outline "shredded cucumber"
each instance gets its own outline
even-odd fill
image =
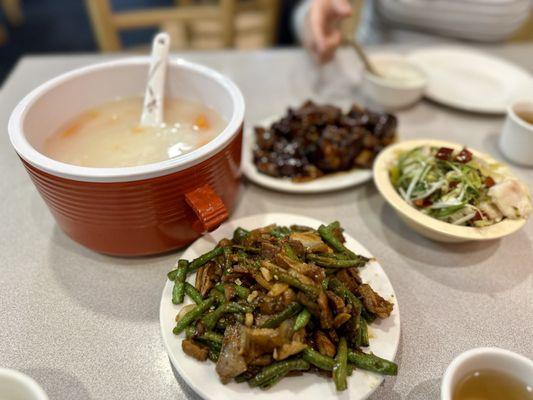
[[[489,188],[486,184],[490,166],[472,156],[468,162],[457,161],[456,157],[459,151],[455,150],[447,156],[436,147],[422,146],[406,152],[400,155],[397,163],[390,171],[391,182],[403,199],[410,204],[426,214],[443,221],[457,225],[476,226],[484,226],[496,222],[489,219],[478,207],[481,203],[491,201],[487,193]]]

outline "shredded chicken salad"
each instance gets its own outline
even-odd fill
[[[392,184],[405,201],[422,212],[439,220],[456,225],[479,227],[495,224],[505,218],[515,219],[527,217],[531,211],[531,200],[527,187],[517,180],[502,176],[497,171],[497,165],[491,165],[475,156],[466,148],[459,150],[443,147],[420,146],[401,154],[397,162],[389,172]]]

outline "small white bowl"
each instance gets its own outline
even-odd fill
[[[370,99],[388,109],[396,109],[408,107],[420,100],[427,85],[427,78],[424,72],[418,67],[401,56],[396,54],[376,54],[369,57],[376,70],[384,76],[379,76],[372,74],[365,70],[363,76],[363,91]],[[403,75],[402,79],[399,75]]]
[[[0,368],[0,398],[3,400],[48,400],[48,397],[42,388],[38,384],[37,382],[28,376],[16,370],[4,368]]]
[[[533,361],[521,355],[504,349],[486,347],[488,348],[477,348],[466,351],[455,358],[445,371],[442,381],[441,388],[441,400],[452,400],[455,388],[460,381],[469,374],[481,369],[488,369],[502,372],[514,377],[530,386],[533,386]]]
[[[401,142],[387,147],[380,153],[374,163],[373,171],[375,184],[378,190],[385,199],[394,209],[399,217],[410,227],[421,235],[436,241],[447,242],[459,242],[492,240],[506,236],[520,229],[526,222],[525,218],[515,219],[505,219],[495,224],[484,227],[478,227],[458,226],[436,219],[421,212],[407,203],[397,192],[390,180],[389,171],[397,161],[400,154],[419,146],[449,147],[455,149],[462,149],[463,145],[444,141],[429,139],[420,139]],[[496,172],[506,177],[516,178],[508,168],[489,156],[468,148],[475,156],[491,164],[500,165]]]

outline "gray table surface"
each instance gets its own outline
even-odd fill
[[[0,92],[0,125],[4,128],[0,140],[0,339],[0,366],[19,369],[35,378],[53,399],[154,398],[198,398],[173,371],[160,336],[158,310],[166,273],[180,253],[139,259],[120,259],[97,254],[76,244],[60,231],[23,169],[10,145],[6,128],[9,114],[17,102],[33,87],[62,72],[107,58],[100,55],[27,56],[18,64]],[[406,227],[376,191],[372,183],[334,193],[303,196],[275,193],[244,182],[237,208],[231,218],[272,211],[302,214],[326,221],[339,219],[350,233],[379,258],[396,291],[401,313],[402,334],[397,359],[400,367],[398,376],[386,379],[371,399],[438,399],[440,379],[448,363],[460,352],[477,346],[499,346],[533,357],[533,247],[533,221],[511,237],[489,243],[441,244],[424,239]],[[248,124],[284,110],[286,106],[310,98],[345,105],[362,98],[358,86],[359,76],[351,54],[342,53],[336,62],[319,71],[300,49],[256,52],[213,52],[184,54],[187,58],[212,66],[233,78],[243,91],[246,100]],[[401,138],[433,137],[458,141],[502,159],[496,144],[503,118],[469,114],[452,110],[425,101],[399,114]],[[533,45],[489,47],[485,50],[509,59],[533,72]],[[519,176],[533,189],[533,170],[514,167]]]

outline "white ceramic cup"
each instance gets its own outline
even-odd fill
[[[48,400],[48,397],[44,391],[35,380],[20,372],[12,369],[0,368],[0,399],[5,400]]]
[[[527,115],[530,120],[533,120],[533,100],[529,101],[523,101],[517,102],[508,107],[506,119],[500,136],[499,145],[502,152],[509,160],[527,166],[533,166],[533,123],[529,123],[522,118]]]
[[[521,355],[504,349],[486,347],[488,348],[477,348],[466,351],[455,358],[445,371],[441,386],[441,400],[452,400],[455,389],[460,381],[469,374],[481,369],[488,369],[502,372],[512,376],[525,383],[533,387],[533,361]]]

